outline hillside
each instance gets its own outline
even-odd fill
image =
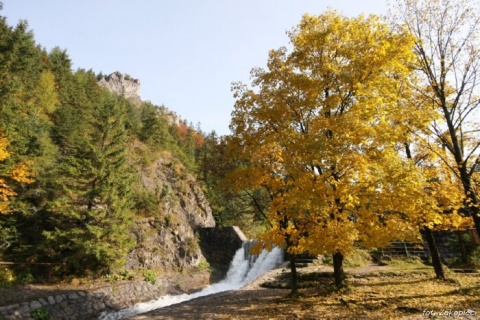
[[[215,224],[210,207],[201,186],[197,181],[192,171],[187,168],[177,156],[167,149],[161,150],[146,163],[144,157],[150,150],[148,145],[137,140],[131,143],[128,151],[132,155],[130,164],[137,172],[136,191],[147,198],[149,208],[142,209],[142,215],[136,217],[132,231],[136,240],[136,246],[128,255],[126,269],[153,269],[176,270],[187,269],[197,265],[204,260],[199,245],[198,235],[194,231],[200,227],[213,227]],[[135,106],[141,107],[144,102],[140,98],[140,82],[122,74],[118,71],[99,79],[99,85],[113,93],[128,99]],[[178,117],[172,112],[164,108],[157,108],[159,118],[166,120],[169,126],[177,126],[180,122]]]
[[[2,16],[0,22],[0,65],[9,67],[0,70],[0,204],[0,260],[9,263],[0,273],[0,284],[63,280],[70,277],[95,277],[143,270],[154,273],[160,270],[179,271],[193,267],[204,262],[195,230],[200,227],[211,227],[215,225],[210,205],[196,176],[197,150],[202,147],[203,136],[165,107],[142,101],[139,96],[140,82],[118,72],[105,77],[90,70],[72,70],[72,62],[66,50],[55,48],[49,52],[38,45],[25,21],[12,28]]]

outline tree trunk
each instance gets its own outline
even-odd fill
[[[460,252],[461,254],[462,263],[467,264],[471,261],[470,260],[467,251],[466,244],[464,240],[462,232],[458,231],[459,232],[456,232],[458,240]]]
[[[290,294],[291,296],[295,296],[298,295],[298,280],[296,266],[296,259],[295,254],[290,254],[290,271],[291,276],[290,281],[291,290]]]
[[[454,119],[452,119],[452,114],[447,107],[444,102],[441,107],[445,117],[451,140],[452,147],[451,152],[455,159],[456,165],[460,173],[460,177],[468,204],[465,209],[472,217],[476,229],[480,236],[480,215],[479,200],[475,191],[472,185],[472,177],[473,171],[469,171],[472,169],[467,168],[467,164],[465,158],[462,147],[463,139],[458,136],[458,130],[454,124]]]
[[[335,284],[335,285],[337,289],[343,288],[345,285],[345,274],[343,268],[343,256],[341,253],[337,252],[337,253],[333,254],[334,278]]]
[[[424,227],[424,231],[426,236],[427,243],[429,248],[432,259],[432,262],[436,276],[437,279],[440,279],[445,280],[445,276],[439,253],[433,235],[432,231],[428,227]]]
[[[464,189],[464,191],[466,198],[466,205],[465,209],[472,217],[477,233],[480,235],[480,202],[474,189],[472,186],[472,181],[471,174],[468,173],[463,161],[461,162],[457,162],[457,166],[459,167],[460,175]]]
[[[470,215],[472,216],[475,227],[478,234],[480,235],[480,204],[478,200],[478,199],[474,193],[474,191],[469,191],[471,192],[467,193],[467,197],[471,202],[469,209]]]

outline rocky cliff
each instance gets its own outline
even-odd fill
[[[155,209],[153,215],[137,219],[136,224],[132,231],[137,241],[137,246],[129,255],[127,263],[127,269],[149,269],[182,270],[198,265],[205,259],[201,251],[200,241],[197,229],[205,227],[214,227],[215,224],[209,204],[200,186],[192,174],[187,171],[184,166],[170,155],[165,153],[152,163],[141,168],[139,186],[149,198]]]
[[[98,83],[101,87],[105,88],[111,92],[115,93],[118,95],[122,96],[138,105],[142,102],[140,95],[141,84],[139,80],[135,79],[128,75],[125,75],[118,71],[117,71],[107,75],[103,75],[99,78]],[[181,119],[176,113],[163,107],[165,115],[167,116],[169,123],[177,125],[180,123]]]
[[[147,146],[136,139],[130,147],[131,165],[137,172],[138,181],[134,187],[136,193],[144,207],[138,208],[135,223],[132,229],[132,235],[136,240],[136,246],[128,255],[126,269],[184,270],[195,266],[205,260],[202,254],[197,229],[205,227],[214,227],[215,224],[209,204],[200,185],[192,174],[183,166],[182,162],[167,151],[161,152],[148,150]],[[99,84],[103,87],[134,102],[135,106],[140,106],[142,102],[139,95],[141,82],[117,71],[107,76],[100,77]],[[171,125],[178,124],[179,119],[172,111],[162,108]]]
[[[98,81],[99,85],[115,93],[133,101],[139,103],[141,102],[140,95],[140,82],[138,79],[134,79],[117,71],[106,76],[102,76]]]

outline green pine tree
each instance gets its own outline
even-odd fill
[[[129,228],[132,222],[130,185],[132,180],[126,156],[128,135],[125,126],[126,106],[124,100],[105,92],[100,95],[100,99],[92,104],[91,114],[85,109],[81,121],[83,131],[65,144],[65,150],[60,167],[61,174],[58,180],[59,199],[54,203],[51,219],[54,230],[44,232],[52,246],[57,248],[58,259],[67,262],[69,273],[80,274],[91,272],[98,274],[109,272],[121,266],[128,252],[132,248],[133,240],[129,235]]]

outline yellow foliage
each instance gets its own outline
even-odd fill
[[[31,173],[26,163],[17,163],[13,168],[3,175],[0,170],[0,214],[5,214],[11,212],[8,208],[12,196],[13,198],[16,194],[12,187],[8,185],[6,180],[9,179],[19,182],[24,183],[31,183],[34,181],[31,177]],[[7,149],[8,143],[8,139],[4,137],[0,133],[0,161],[7,159],[10,155]]]
[[[2,161],[9,157],[9,153],[7,150],[8,140],[4,137],[1,134],[0,137],[0,161]]]
[[[33,183],[34,181],[31,177],[32,174],[29,167],[29,163],[17,163],[13,168],[10,173],[10,176],[13,180],[24,183]]]
[[[7,185],[3,179],[0,179],[0,213],[4,213],[8,212],[7,208],[9,204],[9,198],[16,195],[16,193]]]
[[[40,76],[37,87],[38,89],[38,103],[39,107],[44,113],[49,114],[55,111],[58,103],[58,97],[57,92],[55,89],[55,76],[49,71],[44,71]]]
[[[426,175],[400,152],[412,131],[423,130],[436,115],[412,105],[412,84],[416,81],[408,67],[414,58],[412,53],[413,37],[406,33],[391,31],[377,16],[346,18],[333,11],[317,16],[304,16],[298,27],[289,34],[294,50],[289,55],[284,47],[270,52],[267,71],[258,68],[252,71],[254,90],[238,83],[234,86],[236,102],[231,125],[234,134],[229,140],[229,153],[244,165],[231,174],[228,181],[234,189],[251,188],[265,188],[272,198],[268,219],[271,227],[260,239],[260,245],[274,244],[284,246],[293,254],[307,250],[314,254],[351,253],[356,243],[368,247],[377,247],[398,239],[412,239],[418,237],[418,225],[430,221],[428,214],[437,214],[439,207],[425,191]]]

